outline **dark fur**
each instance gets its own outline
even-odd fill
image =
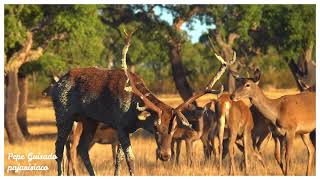
[[[131,145],[129,137],[129,133],[135,132],[138,128],[144,128],[150,132],[154,132],[154,118],[144,121],[139,121],[136,117],[140,112],[136,109],[137,103],[143,105],[142,101],[137,97],[128,92],[124,91],[126,76],[122,70],[108,70],[96,68],[78,68],[70,71],[65,75],[53,86],[51,94],[56,116],[56,124],[58,131],[58,136],[56,142],[56,152],[58,167],[58,175],[61,175],[61,162],[63,155],[63,151],[67,138],[70,133],[74,121],[83,120],[84,126],[87,129],[83,131],[78,148],[78,151],[90,175],[95,175],[88,154],[88,145],[92,139],[98,122],[105,123],[118,130],[119,139],[122,149],[126,149]],[[132,73],[132,77],[140,90],[149,91],[144,86],[142,80]],[[152,100],[165,110],[171,108],[164,104],[152,95]],[[134,169],[133,165],[133,161],[126,157],[129,168]],[[167,116],[171,116],[167,111],[162,115]]]

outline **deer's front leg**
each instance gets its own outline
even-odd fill
[[[134,174],[134,168],[135,170],[134,163],[135,158],[134,156],[131,144],[129,136],[129,133],[128,133],[124,130],[120,128],[118,128],[118,133],[120,144],[121,147],[124,153],[126,160],[130,175],[133,176]]]
[[[293,146],[295,135],[295,133],[291,131],[289,132],[287,132],[286,137],[286,158],[285,156],[286,160],[286,169],[285,174],[286,176],[289,175],[291,169],[290,169],[292,166],[292,158],[293,150]]]
[[[119,144],[118,147],[116,155],[114,164],[115,166],[115,170],[114,174],[115,176],[119,176],[120,174],[121,162],[124,158],[124,156],[125,156],[121,146]]]
[[[218,130],[219,134],[218,136],[219,140],[219,168],[218,172],[219,170],[219,176],[221,171],[222,166],[222,162],[223,148],[224,131],[225,125],[225,119],[224,115],[222,115],[219,120],[219,132]]]

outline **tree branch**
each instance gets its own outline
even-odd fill
[[[240,35],[236,33],[230,33],[228,37],[228,45],[231,46],[233,45],[234,41],[240,37]]]
[[[5,66],[5,74],[9,71],[18,71],[22,64],[35,60],[36,60],[42,55],[43,51],[44,50],[40,47],[37,48],[37,50],[31,50],[33,42],[33,36],[32,32],[28,31],[27,34],[27,39],[23,45],[22,49],[15,53],[13,55],[9,60]]]
[[[193,6],[193,8],[187,13],[186,17],[178,16],[174,21],[173,27],[174,26],[176,30],[181,31],[181,26],[182,26],[184,22],[189,21],[198,11],[199,13],[200,7],[198,6]]]

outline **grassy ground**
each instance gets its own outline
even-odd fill
[[[24,145],[9,145],[5,135],[5,175],[57,175],[55,160],[35,160],[28,162],[28,153],[41,154],[49,154],[54,153],[54,144],[56,136],[56,132],[54,112],[51,105],[50,101],[46,100],[30,103],[28,111],[29,129],[32,135],[32,139],[28,140]],[[211,175],[218,175],[217,162],[212,160],[204,164],[203,150],[201,142],[196,142],[195,147],[194,164],[190,167],[186,165],[185,152],[185,147],[183,142],[180,165],[174,165],[169,162],[164,163],[160,162],[156,163],[155,154],[156,145],[153,138],[144,138],[138,135],[132,135],[132,140],[133,148],[136,159],[136,175],[198,175],[202,176]],[[96,144],[90,151],[90,155],[96,174],[101,176],[106,175],[113,175],[114,170],[113,165],[110,145],[100,145]],[[250,175],[282,175],[281,170],[277,165],[273,155],[273,149],[274,145],[272,141],[263,152],[263,155],[267,168],[265,171],[256,159],[252,158],[250,162]],[[299,137],[295,142],[295,155],[293,161],[293,170],[295,175],[305,175],[307,159],[307,150]],[[45,171],[32,171],[6,172],[9,166],[30,165],[36,165],[47,166],[49,170]],[[160,99],[174,107],[183,101],[177,95],[159,95]],[[275,98],[285,94],[296,94],[297,90],[277,90],[271,89],[266,92],[269,97]],[[244,175],[244,171],[241,162],[243,158],[241,153],[237,151],[236,160],[236,167],[238,171],[238,175]],[[223,166],[222,175],[228,175],[230,165],[228,156],[223,162]],[[18,160],[8,159],[10,153],[26,156],[24,160]],[[202,105],[216,96],[205,96],[197,102]],[[121,175],[129,175],[125,163],[122,163]],[[87,175],[86,171],[82,170],[80,174]],[[312,172],[315,174],[315,167]]]

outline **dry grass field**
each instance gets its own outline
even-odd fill
[[[27,159],[28,153],[43,154],[47,154],[54,153],[55,132],[56,132],[54,112],[49,100],[41,100],[30,104],[28,111],[28,119],[30,124],[29,129],[33,137],[24,144],[20,146],[14,145],[9,145],[5,136],[5,149],[4,159],[5,175],[56,175],[57,173],[55,160],[34,160],[29,163]],[[186,165],[185,151],[185,147],[183,142],[180,165],[175,165],[169,162],[164,163],[160,162],[156,163],[155,156],[156,143],[152,137],[146,139],[137,133],[132,136],[133,149],[136,159],[136,175],[157,175],[161,176],[164,175],[174,176],[185,175],[187,176],[192,175],[202,176],[213,175],[218,175],[218,167],[216,162],[212,160],[204,164],[203,149],[200,141],[196,142],[195,147],[194,164],[190,167]],[[106,176],[113,175],[114,170],[110,145],[96,145],[90,150],[90,155],[93,166],[97,175],[102,176]],[[265,171],[259,163],[253,157],[250,162],[250,175],[282,175],[280,168],[277,165],[273,155],[273,149],[274,145],[272,141],[263,152],[263,156],[267,167]],[[293,169],[295,175],[305,175],[307,163],[307,151],[299,136],[295,142],[295,156],[293,160]],[[8,166],[21,165],[30,165],[48,166],[49,171],[31,171],[7,172]],[[281,90],[269,89],[266,94],[270,97],[275,98],[285,94],[295,94],[298,92],[294,89],[288,90]],[[160,99],[174,107],[178,105],[182,100],[176,95],[160,95]],[[243,158],[241,153],[237,151],[236,160],[236,167],[238,171],[238,175],[244,175],[243,165],[241,163]],[[229,169],[229,156],[223,162],[223,170],[222,175],[228,175]],[[26,160],[18,160],[8,159],[9,153],[26,156]],[[197,102],[202,105],[209,100],[216,97],[207,95]],[[121,175],[128,175],[126,164],[122,163]],[[87,172],[83,169],[80,175],[87,175]],[[313,168],[313,175],[315,175],[315,168]]]

